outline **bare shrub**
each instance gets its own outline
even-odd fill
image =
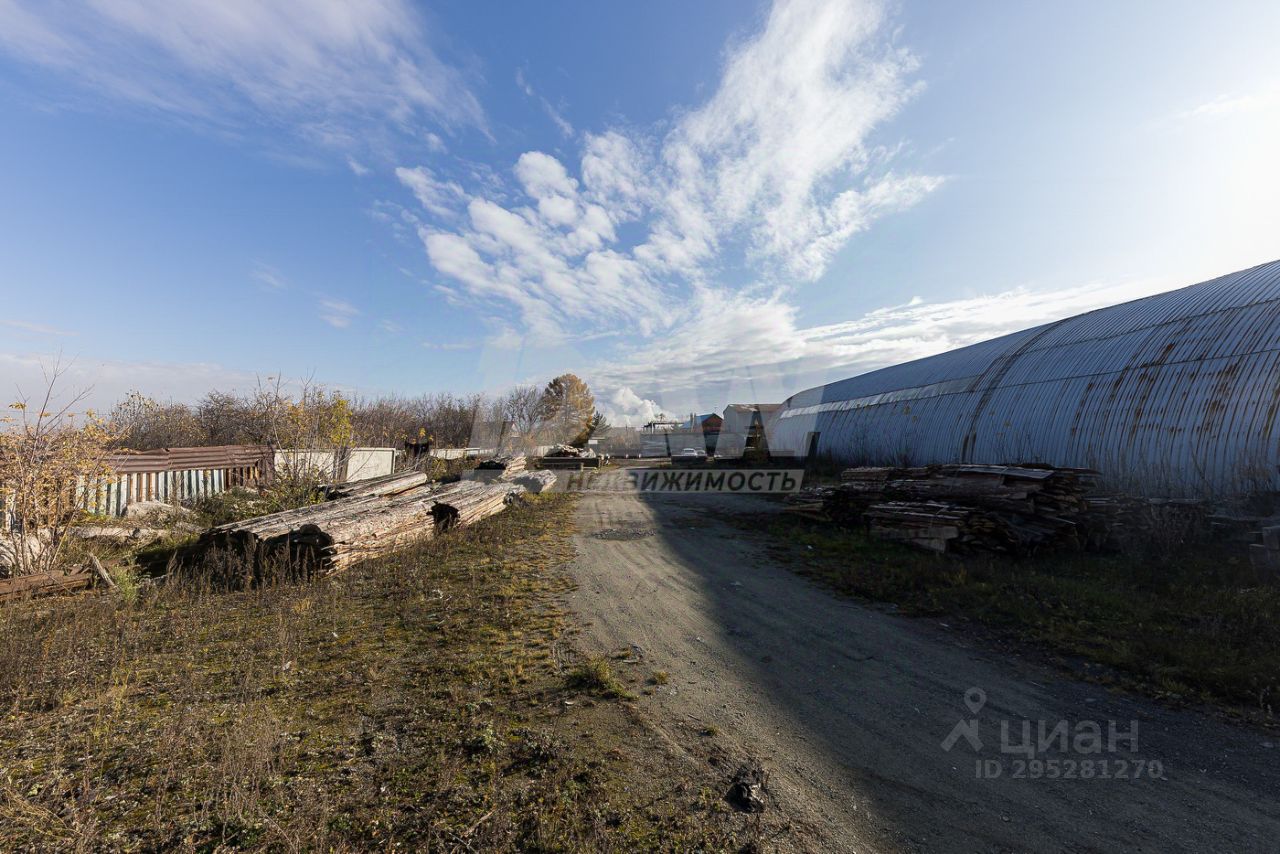
[[[63,549],[63,532],[77,513],[81,489],[108,472],[104,461],[114,436],[106,424],[91,411],[81,414],[71,411],[85,397],[82,392],[60,407],[55,401],[57,383],[62,371],[58,365],[46,373],[45,390],[37,401],[24,396],[8,406],[14,415],[0,418],[0,485],[4,509],[0,533],[3,555],[0,560],[8,564],[7,572],[14,576],[51,571],[60,566]]]

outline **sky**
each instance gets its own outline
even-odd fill
[[[159,399],[195,401],[211,389],[248,389],[266,375],[315,381],[357,394],[498,391],[572,370],[586,379],[613,422],[639,424],[658,414],[719,411],[729,402],[775,402],[808,387],[1280,258],[1280,51],[1280,3],[1255,2],[948,3],[808,0],[534,4],[389,0],[0,0],[0,392],[34,391],[54,361],[69,367],[62,381],[102,409],[134,388]]]

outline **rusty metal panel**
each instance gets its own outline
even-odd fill
[[[1035,461],[1099,469],[1112,484],[1151,494],[1178,496],[1229,495],[1280,487],[1280,260],[1170,292],[1098,310],[945,353],[799,392],[786,402],[770,437],[774,451],[804,455],[815,433],[817,451],[842,463],[957,462],[1005,463]]]
[[[140,452],[126,451],[113,454],[108,458],[108,464],[116,473],[156,472],[198,469],[228,468],[255,465],[272,460],[269,447],[254,445],[221,446],[158,449]]]

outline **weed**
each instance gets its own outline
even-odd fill
[[[609,698],[632,698],[632,696],[613,675],[607,659],[603,657],[592,657],[570,671],[565,682],[569,688],[586,692]]]
[[[139,575],[135,569],[128,567],[116,567],[111,570],[110,574],[120,596],[128,605],[134,605],[137,601],[141,587]]]

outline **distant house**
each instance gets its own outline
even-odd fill
[[[703,449],[710,455],[714,452],[722,421],[722,417],[715,413],[702,415],[691,415],[682,422],[667,419],[662,417],[645,425],[640,432],[644,456],[666,456],[678,454],[686,448]]]
[[[681,430],[694,431],[700,431],[705,435],[718,435],[722,429],[723,421],[722,416],[716,413],[711,413],[700,415],[693,415],[681,425]]]
[[[732,458],[755,454],[768,455],[769,437],[776,416],[782,404],[731,404],[726,407],[721,421],[716,448],[717,457]]]

